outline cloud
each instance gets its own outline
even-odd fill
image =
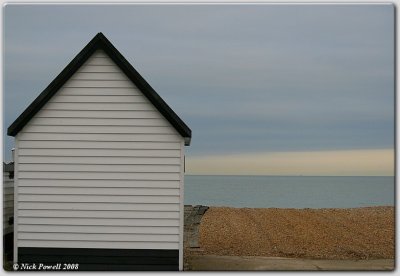
[[[394,176],[394,150],[390,149],[379,149],[373,150],[370,149],[366,150],[317,151],[287,152],[278,152],[247,154],[217,155],[213,155],[202,157],[186,157],[186,173],[191,174],[254,175],[316,175],[339,176],[375,176],[379,175],[386,176]]]
[[[394,5],[376,5],[7,5],[5,9],[4,31],[4,91],[5,123],[6,128],[71,60],[97,32],[102,31],[143,76],[190,127],[193,132],[192,144],[187,151],[189,155],[276,151],[310,151],[314,150],[372,148],[392,148],[394,140]],[[9,152],[12,145],[11,138],[6,138],[5,153]]]

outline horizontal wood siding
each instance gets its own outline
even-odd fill
[[[102,179],[96,180],[91,179],[85,180],[77,180],[71,181],[67,179],[20,179],[19,183],[20,183],[19,187],[29,187],[31,186],[36,187],[38,186],[55,187],[110,187],[110,181]],[[112,183],[114,188],[125,187],[134,188],[132,187],[145,188],[179,188],[179,184],[178,184],[173,180],[137,180],[133,181],[129,180],[114,179]]]
[[[163,234],[178,235],[179,231],[178,227],[147,227],[123,226],[125,227],[117,226],[105,226],[101,227],[93,226],[56,225],[20,225],[19,229],[20,233],[28,232],[49,233],[85,233],[89,234],[98,233],[104,234],[105,231],[108,234],[116,233],[117,234]]]
[[[56,148],[61,149],[92,149],[90,148],[99,149],[109,148],[122,149],[135,149],[162,150],[179,149],[180,146],[179,143],[169,142],[133,142],[135,143],[124,141],[117,142],[97,141],[20,141],[21,148],[26,149],[27,147],[45,149],[52,149]]]
[[[155,173],[137,172],[139,173],[131,172],[127,173],[107,172],[73,172],[69,171],[53,172],[47,172],[44,167],[39,171],[22,171],[18,174],[20,179],[66,179],[73,180],[77,179],[80,180],[84,179],[93,180],[100,180],[105,179],[112,180],[116,179],[121,180],[133,180],[131,181],[140,180],[179,180],[179,173]]]
[[[94,126],[98,125],[102,126],[106,125],[107,126],[111,126],[116,123],[114,118],[85,118],[84,122],[81,118],[56,118],[58,117],[53,118],[49,117],[45,118],[39,117],[31,121],[31,125],[44,125],[49,126],[58,125],[56,126],[80,125],[89,124],[87,125]],[[165,122],[161,119],[149,118],[136,119],[130,118],[118,118],[118,126],[152,126],[156,127],[163,126]]]
[[[112,202],[108,203],[84,202],[79,203],[73,202],[74,203],[64,202],[19,202],[20,210],[80,210],[86,211],[87,210],[106,211],[110,210],[135,211],[180,211],[176,204],[170,203],[149,204],[145,203],[116,203]]]
[[[13,232],[13,225],[11,220],[9,219],[12,219],[14,215],[14,180],[10,177],[10,173],[8,172],[3,172],[3,235],[5,235]]]
[[[75,171],[90,172],[102,172],[106,171],[113,172],[129,172],[133,171],[142,172],[177,172],[176,166],[172,165],[171,166],[165,165],[117,165],[115,166],[100,164],[47,164],[47,171],[70,171],[77,172]],[[22,170],[29,171],[35,171],[43,168],[43,164],[21,164],[20,167]]]
[[[121,271],[144,270],[156,271],[163,270],[178,270],[178,250],[170,250],[166,249],[162,250],[114,249],[75,248],[45,248],[19,247],[19,258],[20,262],[29,263],[42,263],[48,265],[54,265],[58,263],[79,264],[78,270],[82,271],[110,271],[117,270]]]
[[[89,189],[86,187],[54,187],[42,186],[28,187],[24,187],[18,186],[18,193],[23,194],[38,194],[45,195],[43,194],[53,195],[62,194],[93,195],[93,194],[100,195],[158,195],[170,195],[179,196],[179,188],[136,188],[138,187],[130,188],[122,188],[110,187],[104,188],[92,187]]]
[[[92,110],[82,110],[79,112],[72,110],[41,110],[34,118],[69,118],[92,119],[156,119],[160,116],[157,111],[147,110],[104,110],[100,111]],[[118,120],[118,122],[114,122],[120,124],[123,122]]]
[[[19,225],[27,224],[42,225],[82,225],[89,226],[93,225],[100,226],[134,226],[138,227],[143,226],[149,227],[150,226],[156,227],[161,226],[166,227],[170,226],[175,227],[179,226],[177,220],[171,219],[136,219],[114,218],[56,218],[51,217],[47,218],[25,217],[19,217]]]
[[[157,234],[136,234],[130,233],[128,234],[110,233],[105,234],[87,233],[30,233],[20,232],[17,237],[22,240],[42,240],[67,241],[100,241],[133,242],[178,242],[178,235],[169,235],[165,234],[161,235]]]
[[[86,62],[78,71],[43,107],[18,134],[18,216],[18,247],[62,248],[85,248],[158,249],[179,250],[180,196],[181,145],[183,138],[109,58],[99,51]],[[28,255],[19,253],[23,259]]]
[[[136,195],[134,196],[128,195],[76,195],[72,194],[56,195],[25,194],[20,193],[18,196],[19,202],[23,201],[42,202],[81,202],[112,203],[112,202],[125,203],[174,203],[178,204],[179,200],[179,196],[165,196],[167,195],[152,196]]]
[[[111,148],[103,149],[99,149],[95,148],[89,149],[52,149],[28,148],[24,148],[20,150],[21,156],[75,156],[79,157],[80,156],[88,157],[101,156],[105,157],[112,156],[120,157],[124,156],[133,157],[179,157],[179,150],[147,150],[137,149],[133,150],[129,149],[109,149]]]
[[[57,92],[64,96],[80,96],[78,97],[90,96],[94,97],[105,96],[111,98],[122,96],[135,96],[144,97],[140,90],[135,87],[115,87],[111,89],[102,87],[81,87],[73,88],[63,87]],[[83,66],[81,69],[82,70]]]
[[[116,248],[121,249],[174,249],[178,250],[178,243],[174,242],[151,242],[147,241],[143,242],[111,241],[62,241],[43,239],[44,240],[24,239],[18,239],[18,245],[21,247],[40,247],[45,245],[45,247],[61,248],[81,248],[84,246],[87,248],[97,248],[101,249],[105,248],[110,249]]]
[[[136,126],[132,127],[128,126],[108,125],[101,126],[83,125],[64,125],[60,126],[56,125],[32,125],[30,126],[26,126],[25,131],[27,133],[78,133],[101,134],[106,133],[129,134],[133,133],[146,134],[175,134],[175,130],[170,128],[169,126]]]
[[[45,141],[52,141],[56,140],[69,141],[91,141],[124,142],[176,142],[180,137],[174,134],[153,134],[137,133],[133,134],[125,133],[88,133],[90,134],[84,133],[85,134],[79,133],[28,133],[24,132],[26,133],[21,133],[22,141],[31,141],[29,140],[38,141],[36,140]]]
[[[93,111],[124,111],[135,110],[142,111],[140,110],[151,111],[156,111],[155,107],[146,103],[138,102],[133,101],[128,103],[120,102],[115,103],[110,103],[98,102],[100,103],[92,102],[85,102],[65,103],[48,101],[43,109],[46,110],[69,110],[74,111],[74,110],[78,111],[82,110]]]

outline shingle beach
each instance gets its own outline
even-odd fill
[[[211,207],[201,219],[199,238],[199,244],[202,251],[195,254],[246,256],[257,256],[326,259],[373,259],[394,258],[395,249],[394,244],[395,233],[394,226],[394,207],[372,207],[345,209],[288,209],[266,208],[243,208]]]

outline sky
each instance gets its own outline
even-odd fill
[[[6,129],[92,38],[101,31],[193,131],[191,147],[186,147],[186,174],[328,175],[394,175],[394,6],[389,4],[371,5],[143,5],[130,5],[8,5],[4,7],[3,41],[4,48],[3,119],[4,159],[10,161],[14,138],[6,136]]]

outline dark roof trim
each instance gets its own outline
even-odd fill
[[[7,134],[10,136],[15,136],[44,105],[65,83],[83,64],[96,50],[100,49],[104,50],[129,78],[141,91],[158,110],[172,125],[185,140],[185,145],[190,145],[191,135],[191,130],[177,115],[145,80],[110,42],[102,33],[98,33],[81,51],[47,87],[25,110],[11,125],[8,129]]]

